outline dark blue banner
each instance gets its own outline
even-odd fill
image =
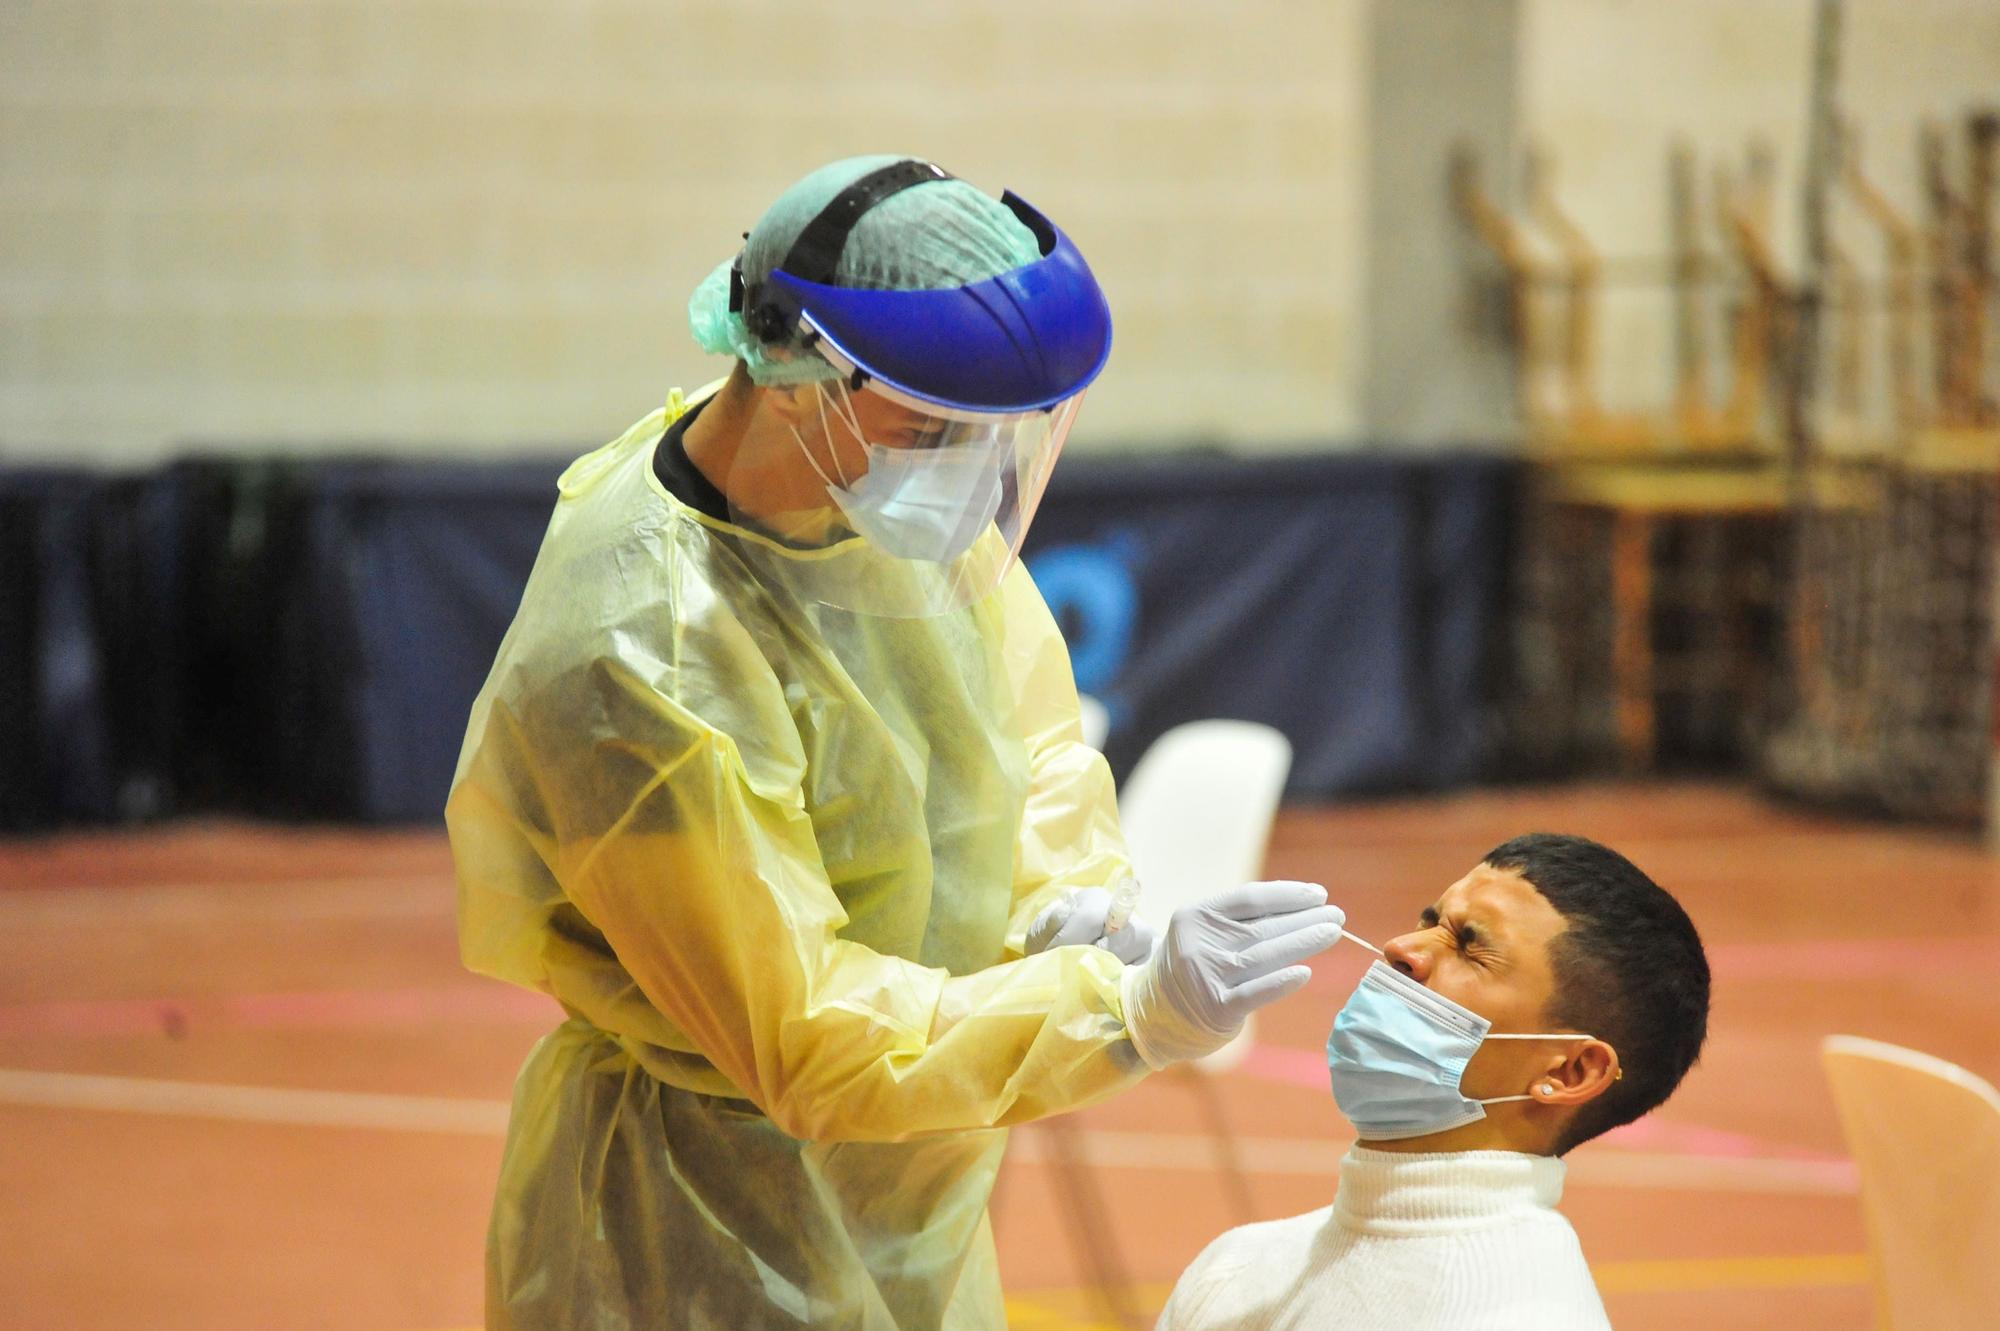
[[[1106,751],[1121,774],[1165,729],[1189,720],[1223,717],[1265,722],[1285,732],[1296,749],[1289,793],[1301,797],[1447,787],[1472,778],[1481,757],[1489,651],[1500,625],[1509,464],[1477,459],[1406,461],[1347,458],[1248,460],[1219,457],[1088,463],[1061,470],[1031,534],[1027,562],[1064,628],[1080,688],[1105,702],[1112,719]]]
[[[146,477],[112,480],[60,472],[0,477],[6,581],[0,588],[0,680],[9,696],[0,743],[5,825],[20,827],[234,808],[285,816],[427,822],[440,816],[468,710],[516,606],[554,501],[555,462],[476,466],[336,462],[216,462],[184,463]],[[1296,746],[1290,793],[1305,798],[1454,786],[1473,776],[1480,760],[1490,644],[1500,625],[1509,463],[1471,459],[1072,459],[1061,467],[1036,519],[1026,558],[1069,639],[1078,682],[1112,713],[1107,752],[1122,774],[1156,735],[1181,722],[1217,716],[1264,721],[1284,731]]]

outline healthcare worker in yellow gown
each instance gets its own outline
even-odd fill
[[[569,1014],[521,1070],[489,1237],[487,1325],[497,1328],[1001,1327],[1004,1317],[986,1205],[1010,1125],[1086,1105],[1226,1042],[1249,1011],[1298,988],[1343,921],[1316,885],[1230,883],[1153,934],[1124,916],[1133,889],[1106,764],[1081,738],[1067,652],[1016,553],[1078,404],[1109,352],[1110,314],[1086,263],[1056,226],[1013,194],[997,200],[920,160],[864,156],[822,167],[786,192],[690,302],[697,341],[738,360],[727,381],[651,414],[568,469],[521,605],[473,711],[448,807],[464,957],[472,968],[553,995]]]

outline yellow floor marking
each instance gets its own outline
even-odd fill
[[[1596,1264],[1591,1270],[1601,1293],[1612,1294],[1796,1288],[1859,1285],[1869,1282],[1868,1258],[1863,1254],[1820,1254],[1812,1255],[1616,1261]],[[1039,1331],[1117,1331],[1111,1325],[1049,1305],[1089,1305],[1095,1292],[1089,1287],[1035,1289],[1006,1297],[1008,1325]],[[1149,1312],[1163,1305],[1172,1287],[1171,1282],[1136,1284],[1131,1291],[1136,1304]],[[479,1331],[471,1326],[457,1331]]]
[[[1039,1328],[1043,1331],[1075,1331],[1080,1326],[1073,1318],[1036,1304],[1009,1297],[1005,1302],[1007,1325],[1011,1328]]]
[[[1593,1277],[1602,1293],[1639,1293],[1792,1288],[1861,1285],[1870,1280],[1866,1254],[1814,1254],[1789,1256],[1636,1260],[1599,1263],[1592,1267]],[[1101,1324],[1074,1320],[1046,1305],[1085,1305],[1094,1292],[1087,1287],[1030,1289],[1008,1297],[1010,1320],[1019,1312],[1022,1324],[1062,1331],[1085,1331]],[[1167,1283],[1138,1283],[1132,1290],[1135,1303],[1148,1311],[1163,1306],[1173,1284]]]

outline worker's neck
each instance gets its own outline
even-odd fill
[[[797,419],[802,407],[788,391],[758,388],[740,365],[713,397],[703,403],[680,440],[691,464],[725,497],[736,520],[789,543],[812,546],[824,543],[838,512],[829,501],[825,479],[813,469],[798,436]]]
[[[682,434],[682,445],[691,463],[717,490],[731,497],[732,479],[758,417],[758,390],[739,364],[717,392],[701,406]]]

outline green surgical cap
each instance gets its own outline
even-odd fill
[[[954,179],[912,186],[892,195],[861,216],[847,238],[834,274],[834,285],[875,290],[945,289],[984,280],[1035,261],[1041,255],[1036,237],[1004,204],[962,181]],[[837,372],[824,359],[793,344],[768,345],[759,341],[729,307],[731,260],[726,260],[698,285],[689,302],[690,325],[696,342],[706,351],[740,358],[758,385],[798,384],[833,378]],[[745,284],[760,283],[785,257],[801,231],[830,201],[865,174],[906,159],[897,155],[867,155],[836,161],[809,174],[782,194],[751,230],[742,258]]]

